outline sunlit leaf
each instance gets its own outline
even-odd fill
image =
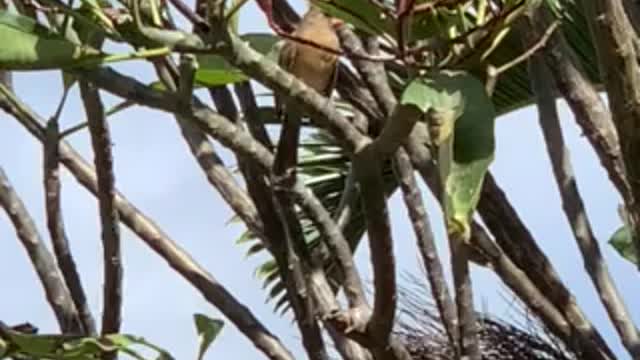
[[[210,318],[205,315],[201,314],[194,314],[194,320],[200,343],[197,360],[201,360],[209,347],[219,334],[222,329],[224,325],[223,321],[218,319],[214,319]]]
[[[315,5],[323,10],[331,16],[342,20],[370,34],[380,35],[385,33],[390,34],[394,34],[395,25],[393,20],[384,14],[368,0],[334,0],[332,1],[313,1]]]
[[[610,237],[609,243],[621,256],[632,263],[636,265],[638,264],[638,258],[634,244],[633,244],[631,235],[627,226],[622,226]]]
[[[61,35],[52,32],[47,28],[28,17],[0,10],[0,44],[2,44],[2,51],[0,51],[0,69],[21,70],[38,70],[70,67],[76,65],[81,61],[100,58],[104,55],[99,51],[92,48],[79,46],[69,41]]]
[[[402,96],[402,103],[412,103],[420,107],[428,116],[432,132],[432,140],[438,148],[438,162],[441,179],[444,186],[443,202],[449,231],[459,233],[467,233],[470,219],[478,202],[483,180],[489,165],[493,161],[495,148],[494,133],[495,109],[481,82],[469,74],[458,72],[441,72],[435,74],[415,79],[407,87]]]
[[[148,342],[140,337],[124,334],[111,334],[99,337],[85,337],[70,335],[51,335],[27,334],[4,327],[1,332],[3,345],[9,349],[12,357],[21,358],[56,359],[66,360],[99,359],[104,352],[121,352],[140,360],[147,359],[132,348],[135,346],[140,345],[156,352],[162,359],[174,359],[171,355],[161,348]]]
[[[248,80],[248,77],[242,72],[225,61],[222,57],[215,55],[198,55],[199,68],[196,72],[195,79],[200,85],[209,86],[216,86],[229,84]],[[242,39],[248,42],[251,47],[264,55],[275,57],[272,51],[275,45],[279,39],[273,35],[262,33],[251,33],[240,36]]]

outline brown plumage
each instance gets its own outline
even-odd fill
[[[335,54],[314,46],[302,43],[288,38],[280,51],[279,64],[282,68],[290,72],[316,91],[325,96],[329,97],[334,86],[335,82],[338,56]],[[278,179],[292,182],[296,177],[297,154],[300,132],[300,124],[303,113],[293,106],[287,104],[276,97],[276,111],[278,118],[282,123],[282,129],[277,149],[273,172]],[[307,40],[335,50],[339,50],[339,41],[334,28],[334,22],[312,5],[292,34],[296,38]]]
[[[303,81],[309,86],[325,96],[329,96],[335,83],[336,70],[338,57],[334,54],[313,46],[287,39],[280,52],[279,65]],[[339,41],[333,26],[332,20],[322,13],[318,8],[311,6],[308,12],[304,15],[292,36],[314,42],[335,50],[339,50]]]

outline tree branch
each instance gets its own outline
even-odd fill
[[[271,141],[262,122],[258,116],[258,109],[251,85],[247,82],[236,85],[235,89],[251,134],[261,143],[265,146],[271,147]],[[341,308],[326,278],[323,269],[314,264],[312,269],[307,269],[310,273],[309,287],[322,317],[326,318]],[[343,358],[353,360],[366,360],[370,358],[367,352],[354,342],[346,337],[328,322],[324,324]],[[362,300],[366,304],[359,275],[354,267],[356,284],[356,291],[362,291]],[[330,231],[335,231],[333,225],[322,218],[320,223],[315,223],[317,227],[324,226]],[[348,300],[352,298],[351,291],[355,291],[352,286],[344,285]],[[312,195],[306,197],[315,203],[310,206],[324,206]],[[353,264],[350,250],[347,245],[348,263]],[[245,169],[244,173],[249,187],[252,182]],[[333,236],[323,237],[328,243],[332,243]],[[305,209],[308,202],[303,199],[299,199]],[[294,185],[304,187],[299,191],[310,191],[299,183],[298,183]],[[268,188],[264,184],[261,192],[267,192]],[[310,258],[322,259],[312,253]],[[274,216],[273,212],[267,212],[266,216]],[[338,241],[340,248],[342,242]],[[307,212],[312,211],[307,208]],[[345,280],[345,284],[349,282]]]
[[[44,157],[44,184],[47,225],[58,266],[70,293],[72,299],[81,319],[84,335],[92,335],[96,333],[95,323],[89,307],[79,274],[69,246],[69,242],[64,227],[61,205],[61,188],[59,174],[59,152],[58,148],[59,138],[59,124],[58,119],[59,111],[49,121],[46,132],[46,139],[43,147]]]
[[[78,334],[82,333],[82,328],[79,316],[67,287],[51,254],[40,237],[34,222],[23,203],[13,188],[3,169],[0,167],[0,204],[7,214],[15,229],[16,233],[27,253],[44,289],[46,297],[57,319],[61,331],[65,333]],[[5,108],[3,96],[0,95],[0,107]]]
[[[367,327],[374,339],[382,347],[386,347],[390,338],[396,307],[396,286],[395,265],[391,227],[386,201],[382,176],[381,161],[371,144],[358,151],[352,161],[356,177],[360,185],[361,198],[366,220],[368,237],[374,276],[374,303],[371,318]]]
[[[633,357],[640,357],[640,344],[635,327],[628,311],[611,277],[588,219],[577,185],[570,159],[568,150],[565,146],[552,87],[549,86],[551,79],[549,72],[539,55],[535,55],[531,60],[529,71],[533,89],[536,96],[540,123],[551,162],[554,175],[560,194],[563,208],[581,252],[585,268],[596,288],[602,302],[625,345]]]
[[[553,79],[557,89],[567,102],[575,116],[576,121],[590,143],[613,184],[625,199],[629,197],[629,186],[625,177],[624,165],[621,158],[618,135],[613,125],[610,113],[593,84],[588,79],[576,58],[575,54],[564,38],[563,32],[560,28],[551,35],[544,49],[545,61],[553,75]],[[537,37],[542,35],[551,23],[550,16],[544,7],[540,7],[530,14],[528,20],[519,24],[523,34],[534,32],[533,36]]]
[[[304,242],[304,237],[294,210],[292,201],[285,190],[272,189],[267,179],[271,173],[272,178],[282,174],[277,173],[277,168],[273,172],[262,169],[249,159],[241,156],[237,156],[238,163],[255,202],[258,206],[259,213],[266,225],[266,237],[262,238],[267,248],[275,259],[281,278],[286,288],[286,294],[294,314],[302,339],[303,344],[310,359],[327,359],[327,354],[315,314],[311,296],[308,290],[309,259],[297,251],[296,242]],[[240,118],[230,93],[227,87],[222,86],[211,90],[212,97],[219,111],[228,118]],[[282,187],[287,188],[288,183],[284,183]],[[253,118],[251,122],[258,122]],[[275,166],[276,159],[272,160]]]
[[[490,230],[498,244],[515,264],[525,272],[543,294],[560,310],[576,332],[590,341],[581,344],[581,352],[587,352],[595,358],[600,359],[609,358],[614,359],[615,357],[598,331],[590,322],[577,304],[575,298],[563,283],[549,260],[539,247],[535,240],[510,203],[504,192],[497,184],[491,173],[488,173],[485,179],[480,202],[478,209],[483,221]]]
[[[118,212],[115,206],[115,180],[113,170],[113,159],[111,151],[111,140],[103,105],[97,88],[83,81],[80,81],[80,90],[86,113],[94,152],[94,162],[97,173],[97,195],[99,204],[102,232],[104,271],[104,291],[102,325],[101,334],[107,334],[118,333],[120,329],[122,313],[122,280],[123,274]]]
[[[115,204],[119,212],[121,221],[137,235],[151,248],[163,258],[174,269],[194,286],[208,301],[219,309],[241,332],[251,340],[254,345],[270,359],[277,360],[293,360],[293,356],[281,343],[277,338],[266,329],[244,304],[240,303],[231,293],[210,274],[197,263],[151,220],[132,205],[123,195],[116,193],[115,198]],[[95,172],[91,166],[83,160],[79,154],[65,142],[60,142],[60,149],[61,161],[79,182],[95,196],[98,192]],[[43,121],[25,105],[14,99],[0,98],[0,106],[13,116],[35,137],[40,141],[44,141],[44,129],[41,124]]]
[[[106,90],[142,104],[167,111],[193,121],[207,133],[235,151],[240,156],[248,159],[263,172],[270,172],[274,160],[271,152],[254,139],[251,135],[231,123],[225,118],[215,113],[198,101],[195,102],[192,109],[185,109],[179,106],[177,100],[173,97],[151,89],[128,77],[119,74],[109,69],[102,69],[83,72],[84,76]],[[313,193],[297,182],[291,190],[299,205],[306,211],[314,223],[319,225],[318,229],[327,240],[338,244],[342,243],[347,245],[337,245],[346,249],[348,245],[347,241],[339,230],[329,214],[323,206],[313,206],[320,203]],[[335,109],[326,109],[334,118],[326,122],[332,122],[344,128],[358,140],[364,139]],[[313,104],[317,106],[319,101],[324,106],[322,99]],[[255,200],[256,207],[262,202]],[[355,139],[349,138],[349,142],[353,143]],[[301,81],[299,86],[306,87]]]
[[[625,199],[627,210],[629,214],[630,230],[635,248],[636,254],[640,254],[640,164],[638,160],[640,156],[640,64],[638,64],[638,51],[637,47],[638,35],[630,23],[621,0],[612,0],[608,1],[595,0],[587,2],[581,1],[594,42],[596,47],[600,72],[606,89],[613,120],[617,130],[628,183],[630,187],[631,197]],[[636,357],[640,357],[640,339],[636,329],[628,328],[617,328],[623,334],[623,341],[627,347]],[[640,272],[640,262],[637,268]]]
[[[215,150],[213,143],[209,140],[204,132],[194,123],[180,116],[174,116],[181,130],[182,136],[193,156],[204,173],[208,181],[219,193],[224,200],[231,208],[245,223],[249,229],[259,237],[263,236],[263,225],[253,201],[237,182]],[[177,86],[171,74],[176,72],[175,66],[166,59],[164,63],[155,63],[157,75],[170,91],[177,91]],[[188,98],[181,100],[190,103],[192,96],[190,92]]]
[[[394,167],[403,193],[406,206],[410,216],[418,244],[427,273],[430,286],[435,298],[441,319],[452,346],[456,353],[458,336],[456,308],[449,294],[431,231],[429,221],[415,180],[413,167],[405,149],[399,148],[393,157]],[[354,64],[378,105],[387,116],[393,112],[397,104],[396,98],[389,85],[383,64],[370,61],[354,59]],[[359,53],[365,51],[359,39],[349,30],[343,27],[339,32],[343,46],[353,53]],[[378,53],[378,44],[376,38],[368,36],[365,40],[368,53],[373,54]],[[377,123],[378,128],[382,125]]]

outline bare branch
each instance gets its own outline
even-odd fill
[[[451,256],[451,263],[454,281],[455,291],[455,296],[459,326],[459,348],[461,357],[473,360],[481,360],[481,355],[478,340],[478,327],[476,314],[473,301],[473,292],[469,268],[469,248],[466,241],[460,236],[453,234],[449,234],[449,244]]]
[[[636,357],[640,356],[640,344],[636,330],[631,317],[611,277],[588,219],[581,196],[579,192],[568,152],[564,142],[555,100],[549,72],[540,56],[536,55],[531,59],[529,71],[533,89],[536,95],[539,114],[539,120],[544,136],[554,175],[561,197],[562,205],[582,255],[585,268],[597,290],[601,300],[612,321],[632,356]]]
[[[179,105],[175,98],[149,88],[130,78],[126,77],[107,69],[102,69],[84,73],[87,77],[106,90],[143,104],[167,111],[194,121],[199,126],[209,134],[237,152],[238,156],[248,158],[262,172],[270,172],[274,159],[272,153],[258,142],[244,130],[232,124],[225,118],[215,113],[194,98],[195,103],[193,109],[185,109]],[[320,225],[318,229],[324,237],[336,243],[348,244],[342,233],[337,227],[330,215],[323,206],[313,206],[320,203],[311,191],[307,191],[305,186],[296,184],[291,190],[299,205],[308,212],[309,216],[316,224]],[[354,136],[346,141],[353,143],[365,138],[334,109],[322,108],[332,115],[330,122]],[[324,98],[318,95],[310,94],[315,99],[314,106],[320,103],[324,106],[324,101],[314,97]],[[253,179],[258,181],[258,177],[265,175],[255,174]],[[257,206],[264,202],[255,200]],[[307,88],[301,81],[300,86]],[[254,196],[250,188],[249,193]],[[254,182],[248,181],[249,185]]]
[[[291,179],[281,173],[276,166],[277,158],[273,160],[273,175],[256,165],[249,159],[242,156],[237,156],[238,163],[249,188],[249,191],[257,205],[260,216],[265,223],[265,237],[261,238],[275,260],[282,280],[286,287],[286,294],[294,314],[302,339],[303,344],[310,359],[328,359],[324,343],[317,320],[312,295],[309,290],[310,284],[309,278],[311,274],[309,270],[310,262],[304,240],[302,229],[296,215],[292,200],[287,190],[290,186]],[[241,120],[228,88],[222,86],[210,91],[217,108],[228,118]],[[267,181],[268,177],[274,178],[281,175],[284,182],[275,184],[273,190]],[[255,125],[252,130],[258,132],[259,136],[264,134]],[[249,119],[253,123],[258,123],[258,119]]]
[[[356,176],[360,184],[360,188],[367,225],[371,256],[373,265],[375,296],[372,316],[369,327],[376,341],[386,342],[391,334],[396,304],[396,287],[395,264],[393,252],[393,244],[391,236],[391,226],[388,214],[382,179],[381,161],[371,147],[366,147],[352,160]]]
[[[239,102],[243,111],[247,126],[255,139],[268,149],[274,151],[274,146],[258,113],[258,105],[256,102],[256,98],[249,82],[245,81],[235,85],[234,89]]]
[[[563,314],[571,324],[574,330],[592,341],[583,344],[588,347],[581,348],[581,352],[588,352],[590,356],[600,359],[615,357],[598,331],[589,321],[576,302],[575,298],[563,283],[549,260],[539,247],[526,226],[510,203],[504,192],[496,182],[490,172],[485,178],[480,202],[478,208],[483,221],[490,230],[498,244],[515,264],[533,281],[538,288]]]
[[[586,2],[581,1],[595,45],[599,66],[609,101],[609,106],[615,126],[617,130],[628,183],[631,191],[630,198],[624,197],[629,216],[630,230],[635,248],[636,254],[640,254],[640,164],[637,160],[640,156],[640,65],[638,61],[638,36],[627,15],[622,0],[613,0],[607,1],[594,0]],[[640,337],[636,329],[628,327],[617,328],[623,336],[622,340],[635,357],[640,358]],[[640,272],[640,262],[637,268]]]
[[[81,80],[80,85],[81,95],[84,105],[92,141],[94,156],[94,162],[97,173],[98,200],[101,220],[104,264],[104,298],[101,334],[119,333],[122,314],[122,280],[123,274],[119,222],[119,215],[115,206],[115,180],[113,170],[113,159],[111,151],[111,140],[103,105],[96,87]]]
[[[415,177],[413,167],[405,150],[399,149],[394,158],[394,168],[402,190],[406,207],[416,236],[417,244],[426,272],[429,284],[434,297],[439,316],[455,354],[458,350],[457,346],[459,335],[457,326],[458,322],[455,306],[449,292],[431,228],[430,222]]]
[[[209,302],[215,306],[262,352],[270,359],[277,360],[293,360],[291,353],[285,348],[277,338],[266,329],[244,304],[240,303],[231,293],[201,266],[197,263],[149,218],[138,210],[123,195],[115,193],[115,202],[121,221],[135,233],[151,248],[163,258],[174,269],[194,286]],[[65,142],[60,142],[60,149],[61,161],[84,187],[96,196],[98,191],[95,171],[75,150]],[[12,115],[35,137],[40,141],[44,141],[45,131],[41,124],[43,121],[25,105],[14,99],[0,99],[0,106]]]
[[[492,65],[489,66],[487,72],[488,74],[485,87],[487,92],[490,96],[492,95],[499,77],[511,69],[526,61],[534,54],[544,47],[553,33],[560,24],[561,23],[557,20],[552,23],[542,35],[540,39],[532,40],[531,44],[527,44],[524,52],[506,63],[496,67]]]
[[[247,224],[248,228],[258,236],[262,236],[264,230],[255,205],[250,197],[241,187],[225,165],[215,150],[213,143],[208,139],[203,131],[187,119],[176,115],[176,120],[181,130],[182,136],[193,156],[204,173],[209,182],[220,194],[225,201],[238,216]],[[177,90],[177,86],[170,73],[176,71],[175,66],[166,62],[155,64],[158,76],[168,89]],[[190,103],[192,94],[188,93],[188,98],[181,100]]]
[[[550,70],[557,88],[568,104],[575,116],[577,122],[599,158],[600,162],[607,172],[611,181],[624,198],[628,198],[629,190],[621,157],[618,136],[611,119],[611,115],[594,86],[585,75],[579,64],[573,51],[568,45],[561,29],[552,34],[544,49],[545,59]],[[534,11],[533,19],[522,32],[535,31],[536,36],[540,36],[548,27],[550,16],[544,6]]]
[[[523,271],[516,266],[502,250],[493,241],[486,232],[479,224],[474,222],[472,228],[471,244],[478,248],[480,248],[489,260],[492,268],[501,279],[523,302],[533,313],[541,319],[546,327],[566,344],[572,348],[576,348],[574,345],[575,340],[584,343],[592,342],[587,338],[586,339],[578,334],[574,335],[570,325],[565,319],[563,315],[547,298],[526,275]],[[589,353],[580,351],[580,346],[578,346],[575,353],[581,353],[586,356]],[[587,358],[599,359],[602,357],[595,357],[587,356]]]
[[[429,221],[413,174],[414,170],[405,149],[399,148],[393,157],[395,170],[404,195],[405,203],[412,221],[418,244],[427,271],[429,282],[435,298],[443,324],[451,342],[452,348],[457,349],[458,332],[455,306],[449,295],[442,269],[431,233]],[[354,61],[354,64],[382,111],[388,116],[393,112],[397,104],[395,96],[388,84],[383,64],[366,61]],[[356,53],[365,51],[359,39],[348,29],[342,27],[340,34],[343,46]],[[377,38],[371,37],[365,38],[367,51],[374,54],[378,52]]]
[[[342,235],[329,218],[328,222],[323,214],[319,219],[313,218],[316,226],[326,230],[320,232],[331,234],[323,238],[329,246],[335,245],[340,249],[334,251],[339,263],[343,263],[343,267],[347,268],[346,273],[356,277],[345,281],[345,291],[352,307],[360,301],[365,304],[364,294],[358,273],[353,264],[351,252],[346,241],[340,239]],[[304,260],[312,269],[306,268],[310,272],[308,285],[323,318],[339,310],[340,306],[331,290],[323,270],[318,262],[323,257],[317,257],[313,254],[307,255],[305,249],[299,249],[308,258]],[[264,125],[258,117],[257,106],[253,92],[249,83],[245,83],[236,86],[236,92],[241,105],[251,133],[259,142],[268,147],[272,146]],[[338,349],[345,359],[367,359],[368,355],[363,349],[352,341],[346,338],[329,323],[324,324]],[[299,197],[298,202],[306,213],[328,214],[323,206],[312,193],[305,197]],[[292,187],[297,189],[294,193],[310,192],[301,182],[297,181]],[[292,224],[284,224],[296,232],[300,230]],[[256,183],[247,178],[249,187]],[[261,191],[268,192],[266,184]],[[251,175],[244,169],[245,176]],[[355,285],[348,285],[355,280]],[[348,266],[353,266],[352,270]]]
[[[46,132],[46,140],[43,147],[44,151],[44,184],[47,225],[59,269],[70,292],[71,297],[79,314],[83,329],[82,333],[86,335],[94,335],[96,331],[95,323],[88,304],[78,271],[69,246],[69,242],[64,227],[61,205],[61,188],[59,174],[59,155],[58,144],[60,139],[58,118],[67,94],[66,89],[56,115],[49,120]]]
[[[323,270],[316,260],[312,265],[305,241],[303,231],[297,218],[293,201],[285,190],[274,190],[274,205],[284,231],[284,237],[281,239],[285,241],[284,264],[285,268],[280,267],[281,274],[290,273],[282,278],[287,281],[287,292],[296,316],[297,323],[302,335],[302,340],[310,359],[315,360],[326,360],[328,357],[318,322],[316,318],[316,309],[310,284],[311,271],[309,267],[313,266],[320,276],[324,277]],[[328,282],[322,282],[328,286]]]
[[[46,297],[58,321],[59,326],[62,332],[80,334],[82,330],[80,319],[67,287],[51,254],[40,237],[34,222],[23,203],[13,188],[3,169],[0,167],[0,204],[13,224],[17,235],[25,249],[44,289]],[[4,96],[0,96],[0,103],[4,103]],[[0,104],[0,107],[5,108],[4,104]]]

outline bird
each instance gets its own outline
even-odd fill
[[[338,58],[337,54],[333,53],[309,44],[304,44],[294,39],[302,39],[338,51],[340,44],[334,27],[340,22],[327,16],[317,6],[311,5],[296,28],[291,34],[293,39],[286,39],[284,44],[280,51],[278,62],[281,67],[297,77],[322,95],[329,96],[335,84],[336,71]]]
[[[309,8],[289,38],[285,39],[279,53],[278,60],[279,66],[299,79],[325,97],[330,97],[336,81],[338,58],[337,51],[341,48],[335,27],[341,22],[327,16],[317,7],[311,4]],[[288,102],[283,101],[275,94],[276,116],[283,126],[276,152],[276,163],[274,167],[274,174],[295,176],[295,170],[302,112]],[[337,52],[329,52],[322,48],[301,42],[295,39],[302,39],[334,50]]]

